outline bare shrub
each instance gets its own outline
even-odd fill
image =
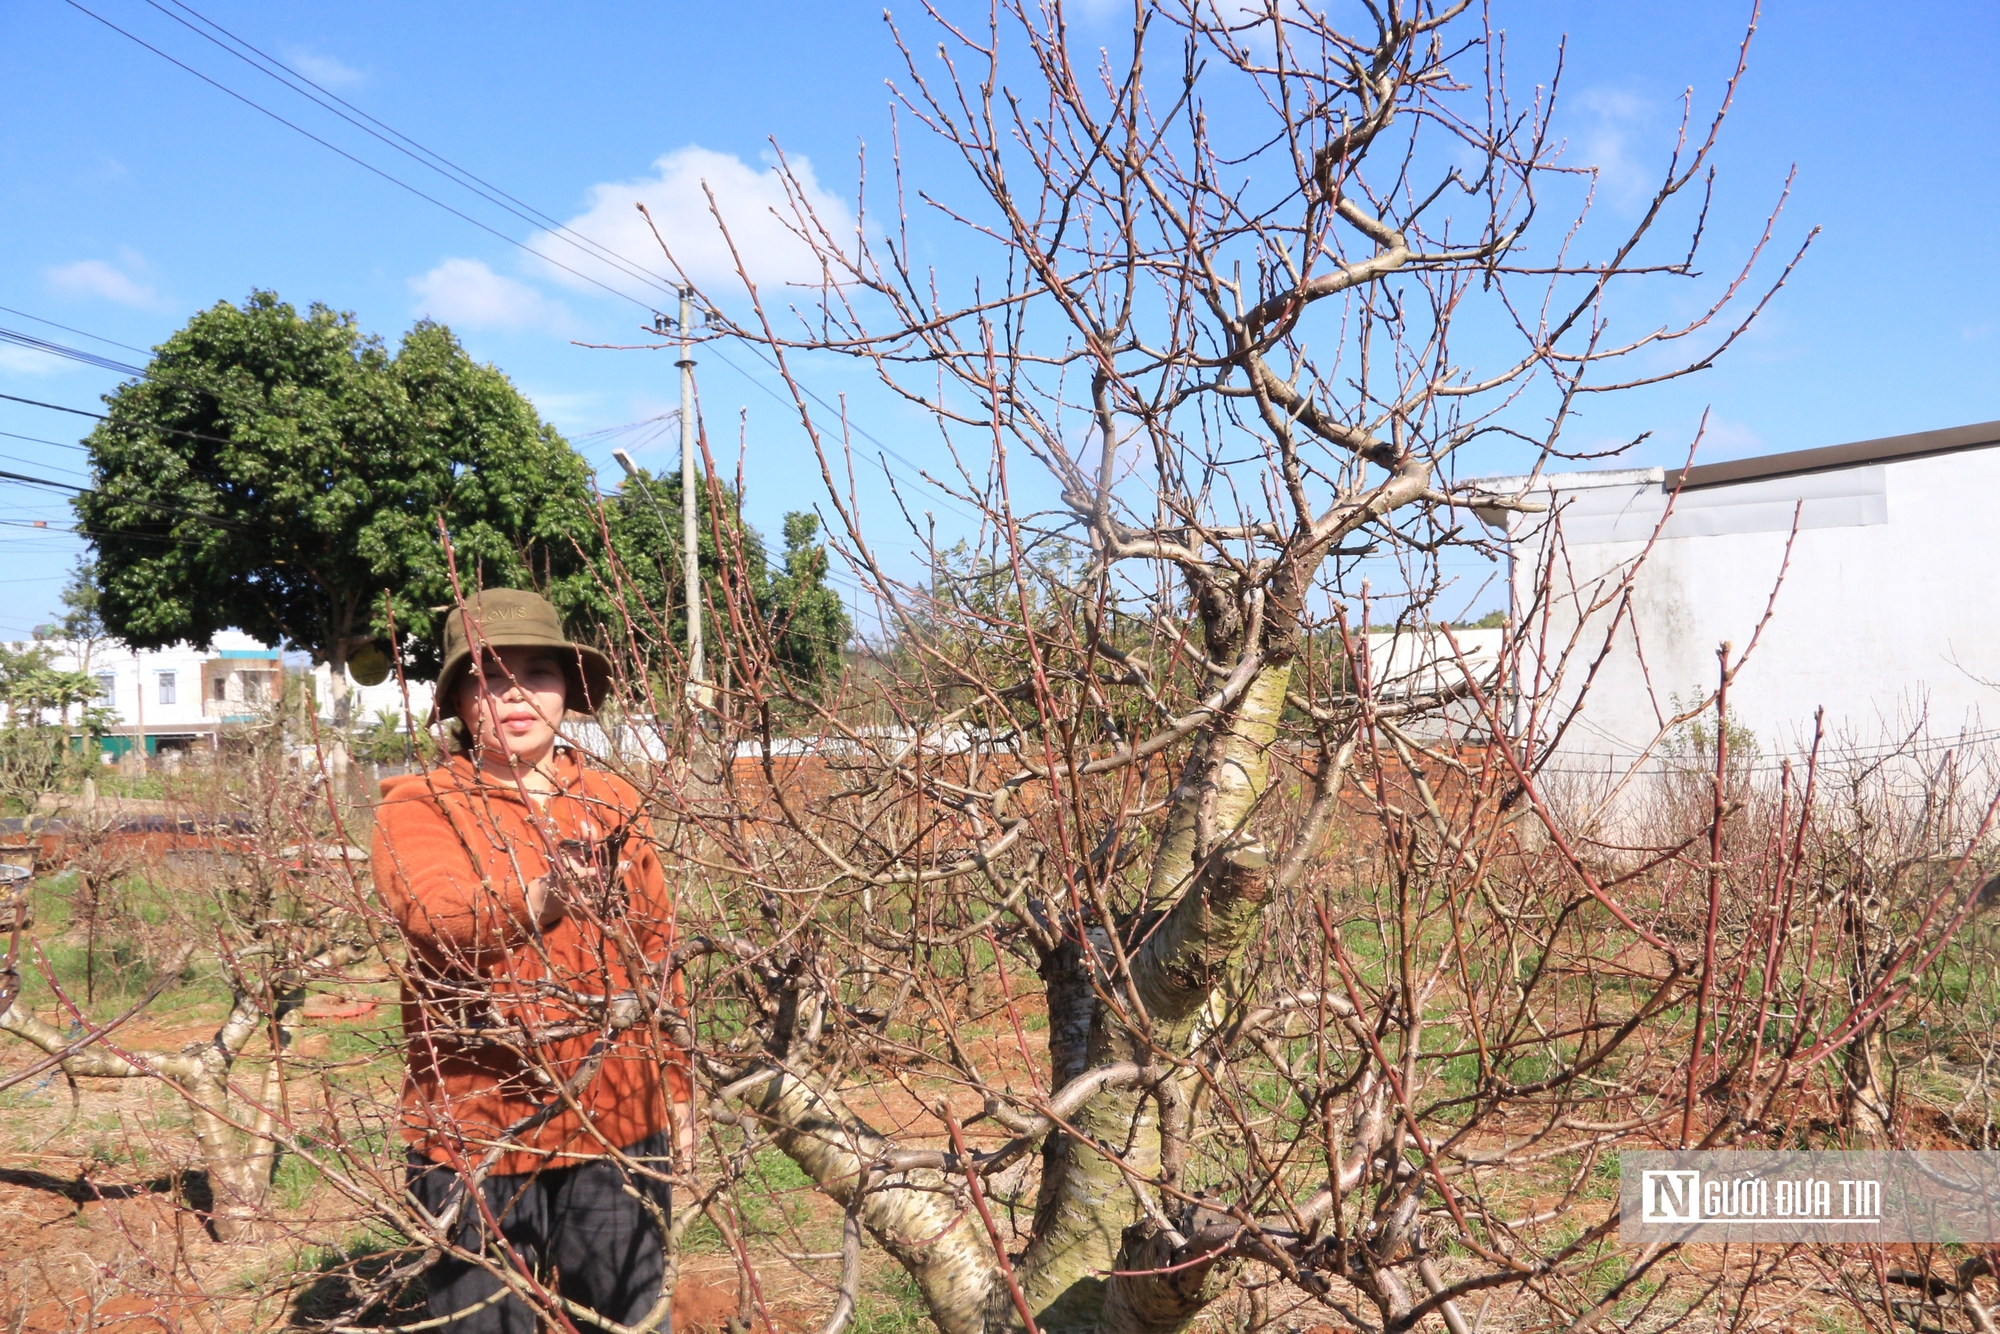
[[[208,1227],[224,1241],[270,1237],[274,1180],[283,1154],[300,1151],[315,1063],[291,1055],[308,987],[339,982],[376,944],[354,914],[367,895],[365,866],[343,856],[340,822],[326,804],[318,767],[303,767],[275,724],[239,741],[230,765],[188,767],[166,784],[162,802],[77,804],[48,830],[60,859],[44,871],[71,877],[68,931],[52,920],[31,933],[17,917],[8,950],[0,1028],[44,1053],[0,1080],[3,1089],[57,1073],[71,1082],[142,1081],[169,1090],[190,1117],[197,1185],[176,1188],[200,1205]],[[212,1004],[190,997],[195,1013],[214,1015],[204,1036],[176,1050],[134,1040],[160,996],[189,987],[213,990]],[[187,1161],[169,1135],[153,1146],[168,1163]],[[122,973],[104,997],[106,973]],[[134,986],[135,969],[151,980]]]

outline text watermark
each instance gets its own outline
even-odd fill
[[[2000,1242],[2000,1152],[1754,1151],[1629,1152],[1620,1154],[1620,1238],[1623,1243],[1686,1242]]]

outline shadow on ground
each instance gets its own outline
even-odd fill
[[[322,1329],[335,1325],[377,1328],[406,1324],[426,1317],[421,1251],[399,1240],[381,1240],[326,1254],[315,1267],[299,1276],[301,1286],[291,1308],[287,1327],[294,1329]]]

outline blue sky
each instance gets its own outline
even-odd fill
[[[609,450],[622,441],[651,467],[668,466],[671,440],[596,433],[659,415],[676,401],[670,356],[575,346],[636,341],[646,311],[586,286],[286,128],[60,0],[13,0],[0,14],[0,306],[144,349],[200,308],[260,287],[349,310],[391,341],[423,312],[449,321],[476,356],[499,364],[613,481]],[[1593,409],[1589,432],[1606,440],[1655,431],[1637,463],[1678,461],[1704,409],[1710,411],[1709,460],[2000,418],[1993,358],[2000,178],[1991,128],[2000,118],[2000,11],[1973,4],[1893,18],[1876,5],[1780,0],[1765,7],[1747,79],[1725,135],[1714,236],[1718,261],[1749,244],[1792,163],[1799,176],[1773,245],[1788,253],[1813,224],[1824,232],[1760,327],[1715,371]],[[885,80],[899,69],[877,5],[250,4],[205,0],[201,12],[437,152],[556,218],[630,219],[632,197],[650,198],[671,229],[694,226],[692,182],[704,179],[749,216],[771,194],[770,139],[810,168],[827,201],[853,198],[857,146],[866,141],[878,182],[889,142]],[[1733,63],[1747,4],[1600,4],[1496,4],[1515,66],[1530,82],[1567,37],[1568,137],[1577,158],[1603,165],[1610,208],[1632,208],[1674,128],[1682,88],[1710,101]],[[141,0],[86,0],[89,9],[218,81],[525,242],[536,229],[477,202],[301,101]],[[732,457],[739,410],[747,423],[749,513],[764,531],[820,498],[818,471],[766,375],[746,376],[707,356],[700,371],[706,420]],[[79,549],[58,494],[0,482],[0,636],[18,636],[46,616]],[[0,470],[80,480],[79,419],[0,401]],[[0,346],[0,392],[88,410],[118,376]],[[926,462],[935,449],[921,419],[869,393],[860,370],[816,361],[807,367],[822,394],[853,393],[867,430],[900,454]],[[964,190],[963,170],[907,133],[908,171],[946,196]],[[1104,0],[1073,8],[1080,40],[1115,42],[1130,20]],[[0,324],[130,361],[141,355],[0,312]],[[898,19],[928,45],[917,10]]]

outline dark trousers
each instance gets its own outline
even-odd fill
[[[495,1239],[483,1213],[468,1200],[454,1226],[454,1240],[463,1249],[527,1272],[549,1289],[612,1320],[629,1325],[646,1316],[659,1297],[664,1271],[663,1242],[655,1219],[627,1189],[628,1184],[655,1202],[665,1215],[671,1203],[667,1183],[627,1175],[613,1161],[595,1160],[523,1176],[489,1176],[480,1190],[489,1213],[499,1222],[500,1238]],[[468,1309],[497,1294],[506,1285],[481,1265],[444,1255],[427,1274],[428,1307],[433,1319]],[[511,1292],[442,1327],[445,1334],[534,1334],[540,1323],[527,1304]],[[411,1154],[409,1189],[426,1211],[437,1217],[461,1192],[461,1177],[453,1170]],[[664,1171],[669,1161],[669,1138],[664,1132],[624,1149],[627,1156]]]

